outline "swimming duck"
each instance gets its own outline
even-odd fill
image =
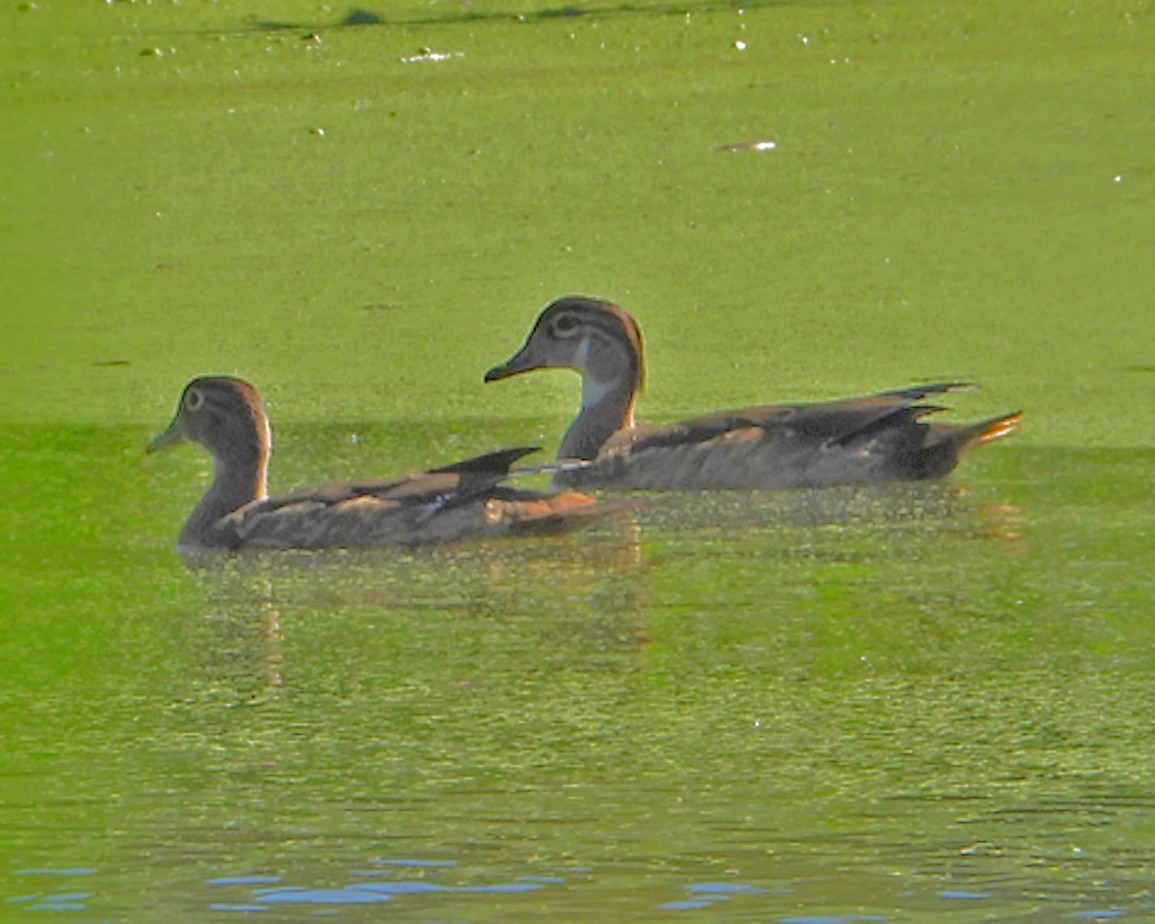
[[[214,457],[213,481],[181,529],[178,546],[183,551],[211,548],[316,548],[405,546],[556,532],[583,524],[622,507],[573,492],[553,494],[511,488],[502,484],[511,474],[511,466],[537,447],[505,449],[412,475],[306,489],[272,497],[266,491],[272,437],[266,412],[255,388],[242,379],[220,376],[195,377],[183,390],[173,422],[147,446],[149,453],[182,441],[198,442]]]
[[[567,296],[553,301],[539,314],[522,348],[507,361],[484,374],[487,383],[543,368],[570,368],[582,375],[581,409],[562,439],[557,458],[587,460],[591,464],[555,474],[555,483],[643,490],[712,489],[786,489],[933,479],[951,472],[965,448],[999,440],[1018,428],[1021,412],[963,425],[925,422],[925,417],[941,408],[922,399],[969,386],[955,382],[919,385],[864,397],[822,403],[766,406],[718,412],[660,427],[635,421],[634,404],[644,380],[643,344],[639,325],[627,311],[610,302],[583,296]]]

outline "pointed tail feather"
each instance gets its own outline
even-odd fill
[[[914,453],[905,455],[896,480],[918,480],[943,477],[956,467],[963,452],[972,446],[994,442],[1012,434],[1018,427],[1023,416],[1022,411],[981,420],[973,424],[931,423],[927,425],[930,429],[927,439],[920,449]]]
[[[469,458],[461,461],[429,470],[437,473],[493,475],[506,473],[515,461],[540,449],[540,447],[523,446],[498,450]]]
[[[1019,427],[1024,416],[1023,412],[1019,411],[1010,414],[992,418],[974,425],[973,430],[973,435],[967,443],[982,446],[1002,439],[1014,433]]]

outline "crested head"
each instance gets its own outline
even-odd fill
[[[572,295],[555,299],[540,312],[522,348],[506,363],[488,371],[484,380],[492,381],[542,368],[571,368],[579,372],[595,388],[611,389],[626,384],[632,393],[641,389],[644,382],[644,361],[642,335],[636,321],[629,313],[614,303],[592,297]]]
[[[148,451],[153,452],[183,441],[195,442],[203,447],[213,456],[218,490],[226,490],[231,499],[243,498],[243,502],[266,497],[267,470],[271,448],[271,431],[263,404],[254,387],[244,380],[227,376],[201,376],[190,381],[184,388],[174,417],[168,428],[149,444]]]
[[[190,381],[183,390],[173,419],[166,430],[149,444],[148,451],[152,452],[185,441],[197,442],[212,454],[214,462],[213,481],[182,527],[179,542],[182,548],[229,545],[228,531],[220,531],[224,518],[244,505],[267,497],[267,476],[271,439],[267,415],[256,390],[244,380],[225,376],[201,376]]]
[[[640,328],[633,316],[615,303],[587,296],[565,296],[554,301],[541,312],[536,325],[548,323],[557,338],[580,336],[585,342],[585,362],[598,372],[598,352],[607,353],[611,348],[611,344],[624,346],[633,374],[633,384],[636,391],[644,386],[644,349]]]
[[[190,441],[200,444],[216,457],[226,460],[238,454],[267,456],[271,438],[268,420],[262,401],[252,385],[241,379],[225,376],[202,376],[193,379],[184,388],[174,417],[168,428],[148,446],[150,453],[179,441]]]
[[[485,381],[494,381],[542,368],[571,368],[581,373],[582,397],[580,413],[563,437],[558,458],[593,459],[614,432],[634,427],[633,409],[636,396],[644,381],[643,343],[639,327],[630,314],[611,302],[585,296],[565,296],[554,301],[541,311],[523,345],[508,361],[486,372]]]

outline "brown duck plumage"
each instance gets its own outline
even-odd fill
[[[1020,412],[965,425],[928,422],[923,419],[941,408],[922,399],[968,386],[956,382],[914,386],[869,396],[824,403],[768,406],[718,412],[657,428],[634,420],[634,402],[645,378],[641,330],[630,314],[611,302],[573,295],[555,300],[541,312],[521,349],[509,361],[486,372],[487,383],[541,368],[571,367],[582,376],[582,407],[562,440],[558,458],[587,460],[590,465],[557,474],[558,483],[646,490],[703,489],[784,489],[938,478],[953,470],[966,446],[990,443],[1013,432],[1021,420]]]
[[[185,386],[172,424],[148,446],[150,452],[181,441],[195,441],[214,456],[214,479],[180,531],[179,544],[182,550],[213,548],[312,548],[409,546],[555,532],[578,526],[623,507],[619,504],[601,503],[574,491],[554,494],[514,489],[501,483],[510,477],[510,466],[535,448],[506,449],[412,475],[306,489],[269,498],[266,485],[271,443],[267,414],[256,391],[248,382],[230,377],[198,377]]]

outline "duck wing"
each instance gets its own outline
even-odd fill
[[[633,452],[665,445],[706,443],[733,432],[754,428],[769,432],[778,431],[791,437],[835,444],[847,444],[880,428],[909,425],[925,414],[942,409],[936,406],[916,404],[925,397],[970,387],[962,383],[933,383],[851,399],[819,403],[770,405],[716,412],[660,427],[641,430],[632,442]]]
[[[500,484],[510,476],[510,466],[538,447],[519,447],[493,452],[415,474],[353,482],[291,492],[248,504],[219,521],[214,528],[221,540],[217,544],[233,547],[280,548],[352,548],[425,545],[532,532],[552,532],[574,527],[619,509],[623,505],[600,505],[591,498],[571,492],[555,495],[509,489]]]
[[[558,479],[568,484],[595,484],[641,490],[766,488],[780,489],[935,478],[952,470],[963,447],[973,442],[988,442],[1006,435],[1017,426],[1019,415],[1008,415],[966,426],[924,423],[922,418],[943,408],[922,399],[968,387],[965,383],[943,382],[909,387],[858,398],[823,403],[764,406],[712,413],[663,427],[638,426],[614,435],[588,470],[569,473]]]
[[[515,489],[504,485],[497,488],[486,504],[485,516],[490,527],[504,534],[522,536],[551,535],[566,532],[583,527],[606,516],[626,511],[639,509],[645,505],[636,501],[618,500],[600,500],[576,491],[548,493]]]

